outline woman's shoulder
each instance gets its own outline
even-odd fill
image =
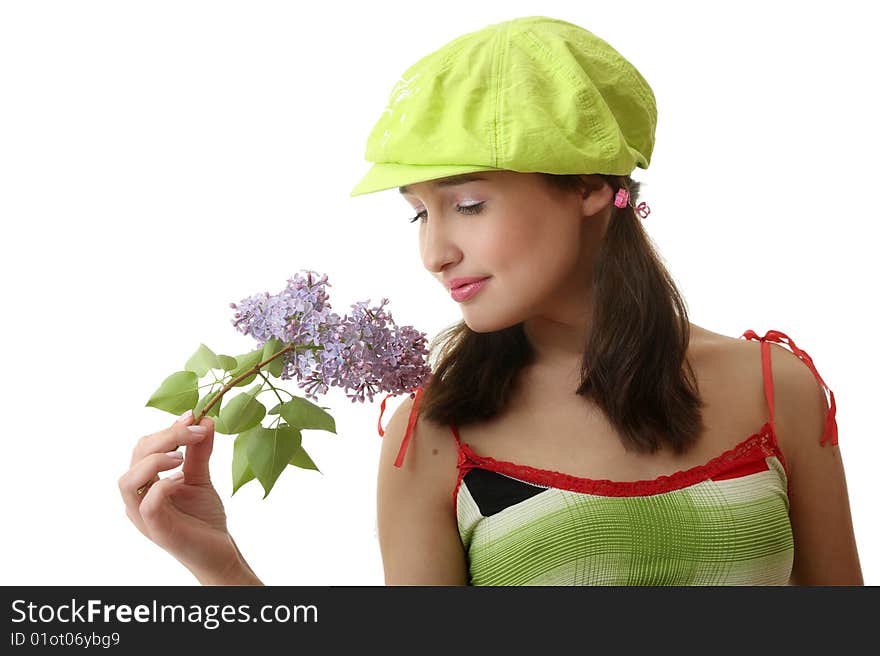
[[[746,330],[741,337],[732,337],[703,330],[700,337],[701,343],[697,350],[704,362],[711,363],[712,375],[730,381],[730,388],[746,385],[742,389],[759,390],[769,419],[770,403],[773,403],[774,431],[779,446],[790,462],[794,463],[807,441],[811,447],[813,442],[820,443],[836,436],[836,423],[833,416],[829,417],[831,396],[829,387],[826,397],[826,384],[814,360],[801,345],[797,345],[792,336],[780,331],[772,330],[762,333]],[[762,341],[767,342],[769,359],[768,376],[764,371],[762,355]],[[772,399],[766,397],[768,388],[772,391]]]
[[[450,425],[442,425],[430,420],[421,413],[416,399],[408,394],[394,412],[384,432],[383,452],[387,454],[385,458],[388,463],[414,477],[419,479],[419,484],[433,489],[438,497],[444,495],[449,496],[451,508],[451,493],[457,481],[458,447]]]
[[[726,394],[738,389],[760,389],[763,377],[759,343],[710,331],[696,326],[691,332],[687,356],[689,362],[696,371],[698,378],[713,381],[727,382],[719,386]]]
[[[452,492],[456,471],[454,449],[443,443],[438,426],[417,416],[418,402],[408,396],[395,410],[382,437],[377,486],[377,528],[387,585],[467,585],[467,566],[452,502]],[[430,547],[431,557],[425,558],[426,545]],[[405,445],[405,458],[399,458]]]
[[[763,382],[763,368],[761,350],[761,335],[748,330],[738,336],[731,336],[707,330],[692,324],[689,353],[689,357],[709,370],[715,375],[729,375],[741,380],[745,375]],[[774,348],[771,354],[771,366],[774,383],[778,377],[789,377],[793,372],[796,376],[799,369],[804,365],[796,355],[768,339]],[[757,338],[747,336],[757,334]]]
[[[757,343],[744,339],[714,332],[691,323],[689,353],[693,353],[697,357],[702,358],[713,364],[730,367],[737,364],[737,356],[746,355],[758,347]]]

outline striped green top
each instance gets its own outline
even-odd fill
[[[452,499],[472,585],[611,585],[615,586],[696,585],[787,585],[794,561],[794,541],[789,516],[788,471],[773,428],[773,393],[768,341],[786,341],[830,393],[807,355],[782,333],[771,330],[761,339],[752,330],[742,336],[761,340],[765,392],[770,418],[757,432],[703,465],[650,480],[626,482],[590,479],[498,460],[478,454],[460,440],[456,426],[450,426],[458,446],[458,478]],[[837,444],[834,393],[822,442]],[[399,467],[417,415],[418,389],[408,428],[396,463]]]
[[[666,477],[635,483],[599,481],[524,467],[479,456],[460,441],[460,472],[455,501],[459,532],[468,557],[471,585],[787,585],[794,556],[792,529],[788,518],[787,475],[768,423],[762,431],[706,465]]]

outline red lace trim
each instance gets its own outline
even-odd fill
[[[770,423],[773,427],[774,418],[772,377],[770,373],[770,358],[768,342],[775,342],[786,346],[807,365],[819,382],[830,401],[825,425],[820,442],[824,447],[827,441],[831,445],[838,445],[838,432],[836,420],[836,401],[833,393],[821,377],[816,368],[811,357],[802,349],[798,348],[792,339],[780,331],[770,330],[763,337],[759,337],[753,330],[749,329],[743,333],[742,337],[749,339],[758,339],[761,343],[765,387],[765,391],[770,413]]]
[[[629,481],[614,481],[606,479],[594,479],[523,465],[479,455],[466,443],[462,443],[455,424],[451,426],[459,447],[458,465],[460,470],[459,482],[466,471],[476,467],[489,470],[541,485],[573,491],[604,496],[645,496],[682,489],[713,478],[722,474],[772,456],[777,457],[788,475],[783,456],[768,421],[755,433],[728,450],[704,464],[649,480]]]

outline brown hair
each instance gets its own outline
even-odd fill
[[[695,443],[702,429],[701,402],[694,373],[686,358],[690,326],[684,300],[630,204],[622,208],[612,206],[611,219],[600,245],[592,277],[594,300],[591,328],[581,365],[581,382],[575,393],[593,399],[620,435],[626,450],[653,453],[666,441],[678,455]],[[421,395],[419,414],[440,425],[455,424],[459,426],[492,418],[504,409],[519,370],[533,361],[534,355],[520,323],[498,331],[476,334],[463,320],[440,332],[429,345],[432,374]],[[631,205],[636,205],[640,184],[628,176],[594,175],[587,178],[577,175],[542,174],[551,187],[567,192],[607,182],[615,193],[622,187],[629,189]]]

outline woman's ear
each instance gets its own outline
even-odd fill
[[[578,176],[582,185],[581,189],[583,198],[585,198],[597,187],[598,183],[597,176],[593,175],[582,174]]]
[[[610,184],[602,176],[583,176],[585,182],[585,186],[582,193],[582,211],[585,216],[591,216],[599,212],[608,206],[614,195],[614,191]]]

